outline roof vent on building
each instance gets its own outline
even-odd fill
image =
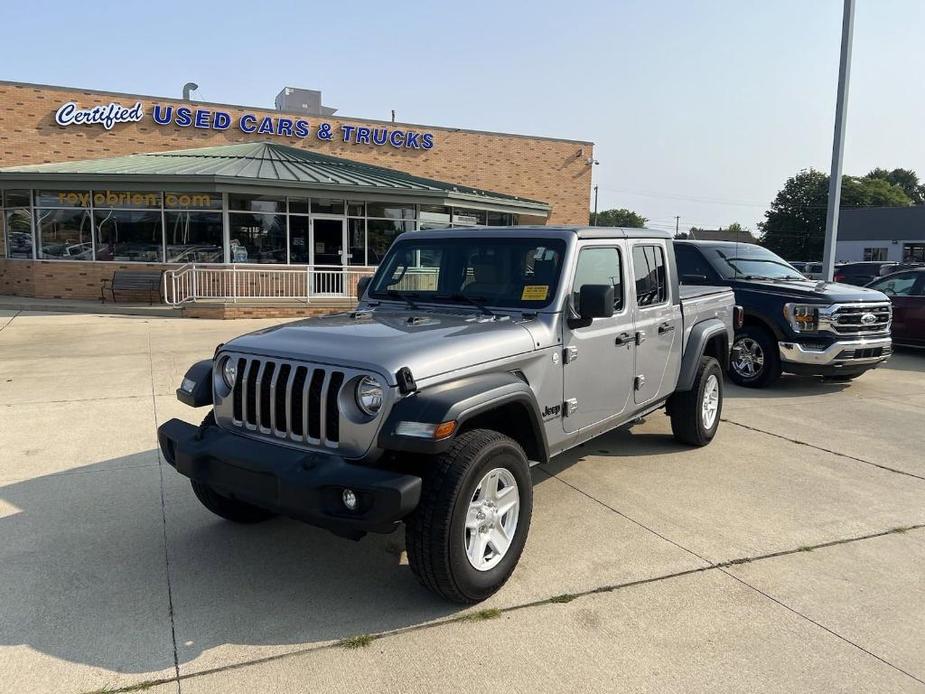
[[[321,102],[322,98],[320,91],[289,87],[284,87],[275,98],[275,106],[278,111],[294,113],[300,113],[312,116],[332,116],[338,109],[323,106]]]

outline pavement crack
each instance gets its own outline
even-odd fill
[[[174,604],[173,600],[168,542],[166,507],[166,498],[164,476],[164,463],[158,445],[155,449],[158,462],[163,538],[165,569],[173,660],[175,677],[171,679],[176,682],[178,694],[181,690],[179,660],[176,633]],[[151,396],[155,431],[158,425],[158,416],[154,380],[153,356],[151,342],[150,326],[148,326],[147,336],[149,363],[151,383]]]
[[[892,663],[854,641],[819,622],[802,612],[756,587],[722,567],[717,567],[724,574],[797,616],[807,621],[831,635],[879,661],[889,667],[903,674],[921,684],[925,684],[924,680]],[[829,543],[829,545],[843,543]],[[891,532],[901,532],[897,530]]]
[[[599,499],[582,489],[568,482],[557,475],[547,471],[541,464],[540,468],[545,474],[586,497],[590,500],[600,505],[650,533],[702,561],[706,564],[712,566],[713,562],[697,553],[635,519],[623,512]]]
[[[4,325],[0,326],[0,333],[13,323],[13,321],[23,312],[19,309]]]
[[[723,417],[721,421],[744,429],[763,434],[795,444],[804,446],[837,456],[845,458],[887,471],[925,481],[925,476],[920,475],[871,461],[793,438],[734,421]]]
[[[620,583],[605,585],[566,595],[561,594],[497,609],[497,616],[537,607],[568,604],[584,598],[713,571],[720,571],[821,628],[917,681],[921,680],[790,607],[726,571],[727,567],[796,554],[803,552],[872,539],[888,535],[905,533],[909,531],[925,529],[925,523],[899,527],[860,536],[856,536],[759,555],[750,556],[717,563],[711,562],[704,566]],[[177,672],[176,677],[146,681],[145,685],[152,686],[176,681],[178,685],[183,681],[324,651],[343,648],[343,640],[322,644],[202,670],[184,675]],[[464,614],[434,621],[382,632],[363,635],[377,641],[420,631],[468,622]],[[134,685],[109,690],[111,694],[134,691]]]

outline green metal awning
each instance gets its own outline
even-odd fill
[[[283,188],[316,191],[323,194],[347,193],[383,199],[398,197],[406,199],[421,199],[433,204],[452,204],[547,216],[550,208],[547,203],[411,175],[400,171],[279,144],[260,142],[138,154],[108,158],[0,168],[0,185],[34,187],[65,184],[69,187],[90,187],[95,184],[175,188],[180,184],[224,190]]]

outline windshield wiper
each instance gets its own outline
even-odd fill
[[[385,294],[390,298],[396,298],[406,303],[412,310],[419,310],[419,306],[411,300],[408,295],[404,292],[392,289],[386,289]]]
[[[447,294],[439,294],[434,297],[439,300],[463,301],[479,309],[484,314],[494,317],[496,314],[486,307],[484,303],[488,299],[485,297],[472,297],[460,292]]]

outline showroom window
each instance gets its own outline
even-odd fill
[[[7,258],[128,262],[219,263],[226,261],[241,263],[309,264],[320,251],[313,237],[312,220],[343,220],[346,264],[353,266],[374,266],[380,262],[396,237],[404,232],[453,226],[516,225],[517,215],[441,205],[351,200],[304,196],[227,194],[227,209],[223,209],[223,194],[212,192],[93,190],[23,190],[0,191],[1,253]],[[325,245],[335,247],[333,222],[325,222]],[[228,228],[222,222],[227,214]]]
[[[32,259],[33,253],[32,214],[31,209],[31,194],[29,190],[7,190],[0,195],[0,223],[3,227],[5,251],[5,257],[10,258]]]
[[[375,266],[381,262],[385,254],[397,236],[406,231],[413,231],[415,227],[414,221],[402,221],[367,218],[367,264]]]
[[[161,194],[156,192],[134,192],[94,191],[92,195],[95,255],[96,261],[141,262],[163,262],[163,236]]]
[[[887,260],[888,249],[885,247],[874,247],[872,248],[865,248],[863,252],[863,261],[883,261]]]
[[[36,208],[34,213],[36,237],[36,258],[43,259],[76,261],[93,259],[92,217],[90,212],[91,196],[90,191],[38,191],[35,196]]]

